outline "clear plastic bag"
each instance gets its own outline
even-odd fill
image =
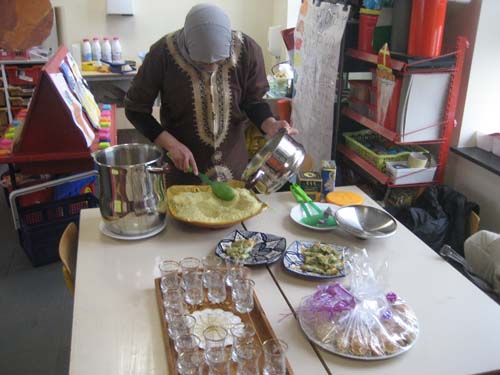
[[[402,353],[410,348],[416,340],[419,331],[417,318],[408,304],[393,292],[387,292],[387,263],[384,263],[375,273],[374,266],[370,261],[365,250],[350,253],[346,260],[346,267],[350,270],[346,288],[339,283],[318,286],[314,294],[303,299],[298,310],[298,315],[301,326],[308,337],[314,342],[325,349],[350,358],[375,359],[381,359],[391,357]]]

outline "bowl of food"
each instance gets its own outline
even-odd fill
[[[268,206],[258,198],[256,194],[245,188],[238,182],[228,182],[235,189],[235,198],[230,201],[224,201],[217,198],[213,193],[209,185],[175,185],[168,188],[166,193],[168,212],[176,220],[200,227],[217,229],[218,228],[227,228],[259,214],[267,208]]]
[[[335,213],[335,217],[338,225],[340,228],[357,237],[363,239],[388,237],[394,234],[397,228],[397,222],[391,215],[384,211],[374,207],[363,205],[352,205],[339,208]]]

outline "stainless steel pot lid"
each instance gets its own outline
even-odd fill
[[[362,205],[353,205],[342,207],[336,211],[335,216],[339,227],[353,235],[362,239],[387,237],[392,235],[396,232],[397,226],[396,220],[390,215],[384,211],[374,207]]]

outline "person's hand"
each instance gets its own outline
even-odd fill
[[[169,158],[171,159],[177,169],[187,172],[190,165],[192,170],[195,175],[198,175],[198,169],[193,155],[189,148],[187,147],[170,134],[168,132],[164,131],[155,139],[155,143],[167,150]]]
[[[283,128],[286,129],[288,135],[296,135],[299,133],[297,129],[293,128],[287,121],[281,120],[277,120],[272,117],[270,117],[262,122],[261,128],[269,137],[273,137],[279,130]]]

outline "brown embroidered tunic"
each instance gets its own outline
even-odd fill
[[[155,43],[151,48],[136,76],[125,98],[125,105],[127,116],[140,131],[152,141],[165,129],[191,150],[200,171],[218,180],[240,179],[248,160],[244,135],[247,117],[258,125],[272,114],[268,105],[262,98],[268,90],[268,86],[261,49],[254,40],[242,33],[233,31],[231,56],[218,66],[215,73],[201,71],[180,52],[176,43],[175,33],[170,34]],[[199,184],[199,178],[174,169],[167,177],[167,184]],[[160,92],[161,105],[160,112],[161,126],[151,118],[152,105]]]

